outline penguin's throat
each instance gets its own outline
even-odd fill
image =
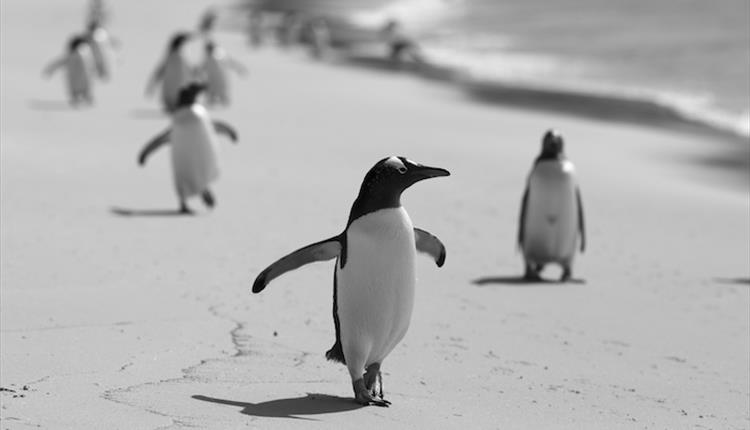
[[[402,191],[384,193],[386,192],[372,192],[372,190],[368,190],[365,192],[361,192],[355,201],[352,207],[348,223],[349,224],[356,219],[367,214],[374,212],[381,209],[401,207],[400,197],[401,198]]]

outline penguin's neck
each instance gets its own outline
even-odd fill
[[[535,159],[535,164],[537,164],[544,161],[561,161],[565,160],[565,156],[563,153],[543,152]]]
[[[390,208],[397,208],[401,207],[400,197],[402,192],[375,192],[363,189],[353,204],[351,210],[347,226],[351,224],[355,220],[363,216],[381,209]]]

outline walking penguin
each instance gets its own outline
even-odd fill
[[[92,85],[92,76],[93,72],[88,50],[86,49],[87,41],[84,36],[73,36],[68,43],[68,48],[65,55],[49,64],[44,70],[44,76],[48,78],[52,76],[54,72],[61,68],[65,68],[67,89],[69,98],[69,103],[74,107],[84,103],[89,105],[93,104]]]
[[[382,362],[402,339],[407,331],[412,313],[416,280],[415,265],[416,251],[428,253],[441,268],[446,258],[445,246],[434,235],[413,226],[410,218],[400,201],[402,192],[415,183],[425,179],[450,175],[446,169],[425,166],[401,157],[392,156],[379,161],[365,176],[358,196],[353,204],[345,230],[340,234],[297,250],[275,262],[258,275],[251,290],[255,293],[262,291],[270,281],[284,273],[313,262],[336,259],[333,283],[333,316],[336,338],[334,345],[325,355],[329,360],[341,362],[347,366],[351,379],[356,402],[365,405],[389,406],[390,402],[384,399],[381,369]]]
[[[205,108],[197,102],[197,95],[206,88],[203,84],[191,83],[180,91],[175,111],[172,116],[172,127],[157,136],[148,143],[139,154],[138,162],[142,167],[151,153],[166,143],[171,143],[171,156],[175,186],[179,201],[181,213],[188,214],[192,212],[187,205],[187,198],[200,195],[207,207],[213,208],[216,200],[208,186],[219,177],[219,169],[217,159],[217,133],[226,134],[233,142],[237,142],[237,134],[233,128],[224,122],[210,119]]]
[[[147,85],[146,94],[149,95],[153,92],[157,84],[161,81],[162,93],[162,100],[163,106],[166,112],[172,112],[177,108],[178,100],[181,90],[185,85],[189,84],[193,77],[193,71],[183,53],[183,47],[192,37],[190,33],[183,32],[179,32],[171,39],[166,57],[160,62],[153,74]]]

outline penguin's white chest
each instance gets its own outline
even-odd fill
[[[173,126],[170,137],[175,185],[180,196],[187,197],[200,194],[207,189],[208,185],[218,177],[219,171],[217,159],[217,139],[204,107],[196,104],[187,109],[183,109],[175,113],[173,120]]]
[[[412,223],[404,208],[380,209],[353,221],[347,230],[346,264],[342,270],[337,264],[337,293],[342,345],[346,359],[353,355],[362,355],[366,364],[381,362],[403,337],[408,329],[413,307],[416,278],[415,269],[416,248]]]
[[[525,255],[531,260],[538,263],[557,262],[568,261],[574,257],[578,233],[578,219],[575,172],[572,163],[566,160],[561,162],[557,161],[547,161],[539,163],[532,172],[529,179],[529,192],[526,210],[525,233],[523,248]]]

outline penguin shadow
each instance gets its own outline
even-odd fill
[[[743,285],[750,286],[750,278],[733,278],[718,277],[714,278],[715,282],[723,284],[728,284]]]
[[[167,114],[163,111],[159,109],[138,108],[130,110],[129,114],[132,118],[139,119],[149,119],[154,120],[167,118]]]
[[[352,399],[322,394],[307,393],[304,397],[289,398],[272,400],[258,403],[252,403],[221,399],[200,395],[190,396],[194,399],[224,405],[244,408],[239,412],[249,416],[279,418],[285,418],[318,421],[311,418],[303,417],[307,415],[316,415],[351,411],[364,407],[356,403]]]
[[[69,101],[63,100],[53,100],[31,99],[28,103],[29,108],[34,110],[41,111],[53,112],[66,111],[75,111],[76,109],[72,107]]]
[[[125,217],[168,217],[175,216],[173,217],[186,216],[194,216],[198,214],[194,212],[188,213],[182,212],[178,209],[137,209],[117,207],[110,207],[110,213],[116,216]]]
[[[587,282],[583,279],[570,279],[566,281],[562,281],[554,279],[542,279],[529,280],[521,276],[490,276],[478,278],[472,281],[473,284],[479,286],[497,285],[516,286],[546,286],[570,284],[584,284]]]

